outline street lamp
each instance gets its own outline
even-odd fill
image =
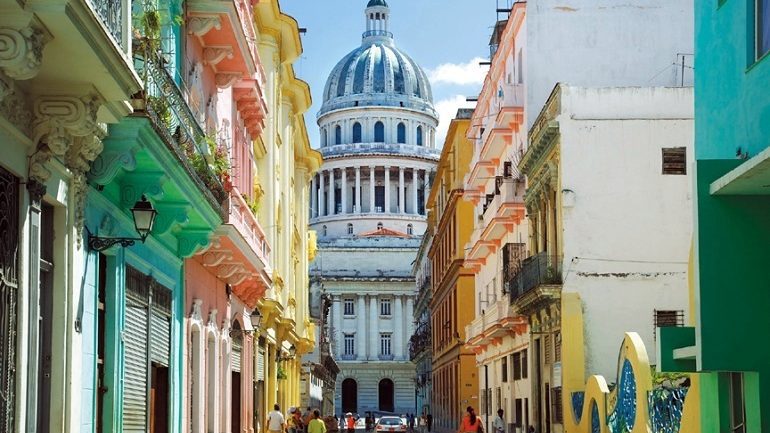
[[[250,317],[251,323],[254,329],[257,330],[260,328],[261,320],[262,322],[262,317],[260,313],[258,308],[255,308]]]
[[[135,229],[140,236],[137,238],[127,238],[123,237],[117,238],[109,238],[89,235],[88,245],[90,250],[98,251],[102,251],[114,245],[119,244],[123,247],[133,246],[137,240],[143,243],[152,231],[157,214],[151,203],[142,195],[141,199],[135,203],[134,207],[130,209],[134,220]]]
[[[296,355],[296,348],[293,344],[288,350],[288,354],[287,356],[279,355],[278,360],[278,362],[287,361],[294,359]]]

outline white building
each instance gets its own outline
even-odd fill
[[[323,292],[333,300],[330,319],[332,348],[341,370],[337,378],[336,411],[363,413],[367,411],[404,413],[415,411],[415,367],[409,360],[408,343],[413,331],[414,279],[410,273],[425,225],[425,201],[430,188],[430,179],[439,156],[434,144],[437,115],[433,107],[430,85],[424,72],[410,57],[398,49],[388,28],[390,10],[385,0],[369,0],[365,12],[366,29],[361,45],[342,59],[333,70],[327,82],[322,109],[318,114],[324,163],[318,175],[312,179],[311,228],[319,234],[319,251],[310,271],[323,283]]]

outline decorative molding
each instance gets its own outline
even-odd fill
[[[211,250],[204,253],[202,259],[204,266],[209,267],[215,267],[220,265],[226,261],[232,260],[232,255],[230,252],[217,250],[218,251],[211,251]]]
[[[202,321],[201,307],[203,302],[203,300],[202,299],[194,298],[193,300],[192,311],[190,315],[190,318],[197,321]]]
[[[210,237],[211,231],[203,229],[205,230],[184,230],[177,236],[178,240],[177,255],[181,258],[189,258],[195,255],[201,248],[205,248],[211,242]]]
[[[42,31],[29,27],[18,30],[6,27],[0,27],[0,68],[8,77],[18,80],[27,80],[36,76],[39,72],[42,61],[43,47],[47,41],[45,39]]]
[[[234,55],[234,49],[230,46],[206,46],[203,51],[203,56],[204,64],[208,65],[215,66],[225,59],[232,59]]]
[[[217,309],[210,309],[208,317],[208,321],[207,324],[215,329],[216,329],[216,318],[218,311]]]
[[[120,169],[128,171],[132,171],[136,169],[137,162],[135,156],[135,154],[138,148],[138,144],[132,143],[126,145],[111,143],[110,149],[102,152],[93,162],[90,170],[88,174],[90,180],[99,185],[106,185],[112,182],[115,178]]]
[[[163,191],[162,186],[166,179],[166,174],[163,172],[142,172],[141,174],[135,173],[129,174],[123,177],[120,182],[120,197],[121,207],[127,209],[131,207],[144,196],[151,198],[158,199],[163,196]]]
[[[0,74],[0,116],[4,117],[26,135],[31,135],[30,131],[30,127],[32,119],[32,113],[29,107],[26,96],[14,83],[11,79],[5,78]]]
[[[238,80],[242,77],[242,74],[237,72],[223,72],[221,73],[216,73],[215,78],[216,84],[218,88],[227,88],[231,86]]]
[[[205,35],[213,29],[221,30],[222,26],[220,17],[217,14],[212,16],[195,16],[189,17],[187,23],[188,33],[200,37]]]
[[[27,183],[27,189],[29,193],[30,199],[32,206],[40,209],[42,198],[46,192],[46,186],[43,184],[31,178]]]
[[[189,220],[189,215],[190,205],[186,203],[180,203],[160,202],[155,206],[158,212],[153,230],[153,234],[158,235],[169,232],[175,225],[181,225],[187,223]]]

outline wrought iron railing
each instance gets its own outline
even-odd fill
[[[209,199],[219,207],[228,197],[219,175],[209,161],[217,157],[217,147],[215,141],[207,136],[174,80],[162,63],[158,55],[148,55],[140,62],[139,69],[145,81],[144,98],[146,112],[154,122],[158,131],[172,151],[178,155],[189,171],[197,176],[196,180],[204,193],[211,193]]]
[[[388,37],[392,38],[393,37],[393,33],[388,31],[380,30],[370,30],[365,32],[364,32],[362,36],[363,38],[372,37],[382,36],[383,37]]]
[[[430,348],[431,344],[431,327],[426,325],[427,326],[420,326],[415,333],[410,337],[409,348],[410,360],[416,359],[421,353]]]
[[[121,48],[125,50],[126,48],[124,40],[124,27],[128,18],[124,16],[124,11],[123,2],[128,0],[87,0],[102,22],[107,29]]]
[[[508,284],[511,302],[541,285],[557,285],[562,284],[562,260],[561,256],[549,255],[545,251],[536,255],[530,257],[522,261],[517,272],[513,276]]]

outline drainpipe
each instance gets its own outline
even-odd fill
[[[490,396],[488,392],[488,364],[484,365],[485,387],[484,391],[485,395],[484,402],[485,400],[485,409],[484,407],[485,415],[485,421],[487,425],[485,429],[489,433],[489,418]]]

